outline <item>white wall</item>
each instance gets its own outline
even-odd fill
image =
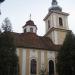
[[[55,27],[56,28],[69,29],[68,24],[68,15],[67,17],[64,13],[64,15],[61,13],[51,13],[50,15],[45,21],[46,33],[51,29],[48,29],[48,20],[50,20],[50,28]],[[60,26],[59,23],[59,17],[61,17],[63,21],[63,26]]]
[[[23,29],[26,29],[26,32],[30,32],[30,28],[33,28],[33,32],[36,33],[37,33],[37,29],[36,26],[27,26]]]
[[[40,58],[41,60],[41,64],[38,64],[38,59],[39,55],[38,52],[39,50],[37,49],[28,49],[31,51],[28,53],[31,53],[27,55],[31,55],[29,57],[29,61],[30,63],[28,64],[31,64],[31,60],[34,59],[36,59],[37,63],[37,72],[38,70],[38,65],[42,65],[40,66],[41,68],[44,67],[45,63],[45,61],[46,61],[44,57],[45,57],[45,51],[47,53],[47,59],[49,59],[47,60],[48,64],[47,64],[49,67],[49,60],[52,60],[54,61],[54,71],[56,74],[56,68],[55,70],[56,66],[55,64],[56,52],[54,51],[49,51],[47,50],[47,52],[46,51],[46,50],[41,50],[39,51],[41,52],[40,55],[41,53],[39,60]],[[26,75],[26,53],[27,49],[23,48],[22,49],[22,75]],[[17,48],[17,54],[19,57],[19,53]],[[30,69],[30,68],[29,67],[29,69]],[[49,68],[48,67],[48,69],[49,69]]]
[[[22,51],[22,75],[26,75],[26,50],[24,48]]]

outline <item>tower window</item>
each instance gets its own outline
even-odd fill
[[[50,28],[50,21],[48,19],[48,28]]]
[[[26,29],[24,29],[24,32],[26,32]]]
[[[37,63],[35,59],[32,59],[31,62],[31,74],[36,74],[37,68]]]
[[[33,32],[33,28],[30,28],[30,32]]]
[[[63,22],[61,17],[59,17],[59,25],[62,26],[63,26]]]

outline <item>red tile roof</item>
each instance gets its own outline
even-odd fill
[[[61,47],[57,45],[54,45],[52,41],[52,40],[47,37],[43,36],[39,36],[34,33],[26,32],[28,33],[13,33],[16,47],[18,47],[22,48],[20,47],[25,48],[30,48],[39,49],[50,50],[53,51],[51,50],[55,51],[59,49]]]

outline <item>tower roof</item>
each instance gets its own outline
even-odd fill
[[[30,26],[36,26],[32,20],[28,20],[24,26],[23,25],[23,29],[24,27],[29,25]]]
[[[56,0],[52,0],[52,6],[50,7],[49,12],[52,11],[62,11],[62,9],[59,5],[58,7],[58,2]]]
[[[34,22],[31,20],[30,20],[25,23],[28,25],[34,25]]]
[[[30,20],[29,19],[23,27],[24,32],[26,33],[27,32],[36,33],[37,31],[37,27],[34,23],[34,21]]]

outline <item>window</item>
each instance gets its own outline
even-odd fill
[[[50,28],[50,21],[48,19],[48,28]]]
[[[49,62],[49,75],[54,75],[54,63],[51,59]]]
[[[59,18],[59,25],[62,26],[63,26],[62,18],[60,16]]]
[[[30,32],[33,32],[33,28],[30,28]]]
[[[26,29],[24,29],[24,32],[26,32]]]
[[[36,74],[37,68],[37,63],[35,59],[32,59],[31,62],[31,74]]]

